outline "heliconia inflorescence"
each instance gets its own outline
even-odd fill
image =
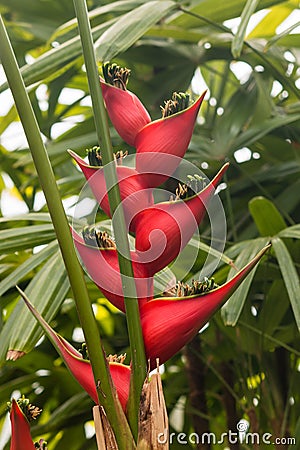
[[[205,215],[207,207],[228,167],[224,165],[210,183],[201,185],[199,176],[191,177],[198,185],[197,189],[191,189],[191,183],[184,184],[180,183],[174,197],[167,201],[155,204],[153,190],[170,177],[179,165],[188,147],[200,107],[204,99],[205,93],[190,105],[188,94],[176,93],[162,106],[162,118],[152,121],[148,112],[136,95],[126,89],[130,71],[113,64],[105,64],[100,82],[107,111],[114,127],[125,142],[136,149],[135,167],[128,167],[123,164],[126,153],[118,152],[114,159],[127,228],[136,240],[131,255],[146,355],[152,369],[158,359],[160,364],[164,363],[192,339],[217,310],[225,303],[267,251],[266,247],[231,279],[221,286],[217,286],[213,280],[196,281],[190,286],[180,283],[158,299],[153,297],[153,276],[173,261],[188,243]],[[74,243],[86,270],[108,300],[121,311],[125,312],[124,299],[116,245],[111,237],[95,227],[85,227],[80,234],[71,227]],[[95,402],[97,402],[96,388],[90,363],[63,338],[56,334],[26,299],[27,305],[40,323],[74,376]],[[99,205],[108,216],[112,218],[108,199],[106,182],[104,176],[100,149],[95,147],[88,151],[88,163],[70,149],[70,154],[82,171]],[[108,364],[118,397],[125,412],[128,398],[131,368],[121,363],[110,360]]]
[[[162,107],[162,118],[152,121],[145,107],[133,93],[126,89],[130,71],[113,64],[104,64],[103,69],[104,79],[100,79],[107,112],[115,128],[126,143],[136,148],[136,167],[126,167],[116,156],[115,160],[123,208],[128,229],[135,237],[135,249],[131,253],[147,359],[151,360],[151,366],[155,366],[157,357],[162,364],[183,347],[224,303],[232,294],[264,254],[268,247],[264,249],[229,281],[220,287],[212,286],[199,293],[188,292],[186,296],[178,297],[175,292],[174,297],[153,298],[153,276],[173,261],[188,243],[204,216],[209,202],[228,167],[228,163],[224,165],[212,181],[194,192],[188,185],[180,184],[174,198],[162,203],[154,203],[153,189],[171,176],[180,163],[188,147],[199,110],[204,98],[205,93],[191,105],[188,94],[176,93]],[[110,301],[121,310],[125,311],[120,273],[115,248],[107,248],[96,239],[98,231],[93,230],[94,236],[91,240],[83,229],[82,237],[72,229],[75,244],[82,261],[91,277]],[[69,152],[83,172],[101,208],[111,217],[104,178],[100,150],[92,149],[89,153],[89,164],[71,151]]]

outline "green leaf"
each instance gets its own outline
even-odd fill
[[[121,12],[121,13],[129,11],[140,5],[144,3],[144,0],[122,0],[118,1],[112,2],[94,9],[90,10],[88,16],[92,25],[96,21],[103,20],[102,16],[106,15],[110,15],[116,12]],[[51,41],[61,40],[59,39],[68,33],[69,35],[71,31],[77,32],[77,18],[74,18],[60,26],[58,28],[51,37]]]
[[[264,333],[272,335],[276,335],[276,331],[279,329],[281,322],[284,317],[289,306],[289,299],[287,294],[284,290],[284,283],[282,279],[274,280],[270,288],[267,293],[262,309],[259,315],[259,322],[260,328]]]
[[[288,48],[296,48],[296,49],[300,47],[300,44],[299,33],[295,33],[285,36],[281,37],[281,39],[280,46]]]
[[[155,274],[154,279],[154,295],[161,294],[166,288],[166,286],[171,286],[176,280],[175,276],[172,270],[168,267],[167,267]]]
[[[247,298],[247,296],[249,289],[258,266],[256,266],[241,285],[230,298],[227,302],[221,309],[221,315],[225,324],[231,326],[235,326],[239,318]],[[269,240],[264,238],[259,238],[248,242],[247,246],[241,252],[235,262],[235,266],[242,267],[248,263],[262,248],[268,244]],[[228,274],[228,280],[237,272],[233,267]]]
[[[178,41],[188,42],[192,43],[196,43],[200,40],[206,37],[206,33],[198,31],[199,30],[191,31],[180,28],[165,25],[162,27],[157,26],[150,29],[146,34],[146,36],[152,36],[157,38],[174,39]],[[203,50],[199,47],[198,51],[200,52]],[[191,58],[194,55],[190,55]]]
[[[281,335],[280,338],[276,338],[245,322],[241,320],[240,319],[239,324],[239,325],[243,327],[252,331],[258,335],[276,345],[273,347],[282,347],[292,354],[299,356],[300,356],[300,353],[298,349],[294,348],[284,342],[289,342],[291,339],[291,335],[287,341],[283,340],[281,340]],[[292,327],[288,327],[289,329]]]
[[[207,244],[204,243],[195,238],[192,238],[189,243],[188,245],[195,247],[203,251],[209,255],[219,260],[228,265],[232,265],[232,259],[227,256],[223,253]]]
[[[59,140],[55,142],[52,142],[47,145],[47,149],[49,157],[51,161],[57,156],[61,156],[61,160],[69,160],[70,158],[66,150],[66,149],[79,150],[93,146],[96,141],[96,135],[94,131],[90,133],[83,134],[80,136],[67,138],[63,140]],[[14,167],[21,167],[26,165],[32,162],[32,157],[30,153],[28,153],[19,158]]]
[[[225,20],[240,16],[244,2],[240,0],[227,0],[226,2],[222,2],[219,0],[204,0],[195,3],[197,5],[190,9],[191,12],[217,22],[221,23]],[[203,22],[195,17],[192,17],[187,14],[182,14],[181,16],[177,17],[171,22],[172,24],[184,27],[188,29],[202,26]],[[260,0],[259,5],[259,10],[284,2],[286,0]]]
[[[285,1],[278,5],[273,7],[269,11],[250,33],[247,37],[247,39],[251,39],[264,38],[269,39],[276,34],[276,29],[286,20],[293,10],[298,8],[299,3],[298,0],[289,0]]]
[[[284,116],[277,116],[273,118],[264,121],[259,124],[249,128],[236,138],[233,149],[238,149],[243,147],[248,146],[257,141],[271,132],[276,129],[297,121],[300,120],[300,114],[291,114]]]
[[[238,29],[232,41],[231,51],[234,58],[239,58],[242,50],[247,27],[250,19],[252,15],[255,11],[257,7],[261,0],[247,0],[246,4],[241,15],[241,21],[239,25]]]
[[[123,16],[107,30],[102,34],[100,38],[96,41],[95,46],[97,59],[102,61],[109,60],[128,49],[132,45],[147,31],[173,9],[176,7],[176,3],[172,1],[150,1],[129,12]]]
[[[278,234],[279,237],[284,238],[291,238],[300,239],[300,224],[289,227],[286,228],[279,233]]]
[[[2,408],[5,412],[5,409],[3,400],[5,399],[8,401],[11,397],[12,392],[16,390],[22,391],[27,389],[28,384],[32,385],[32,383],[36,382],[37,377],[36,373],[32,372],[27,375],[20,376],[13,379],[9,379],[7,382],[2,384],[1,387],[1,394],[2,404],[0,407],[0,412]]]
[[[278,41],[286,36],[287,36],[296,28],[300,26],[300,21],[299,21],[288,28],[283,32],[275,35],[273,38],[268,41],[267,42],[266,46],[266,50],[270,48],[271,46],[275,45]]]
[[[295,318],[299,331],[300,329],[300,284],[299,277],[292,259],[290,254],[286,246],[282,240],[278,237],[272,239],[273,249],[276,255],[286,288],[288,293]]]
[[[90,399],[85,391],[83,391],[69,398],[63,403],[56,408],[48,419],[46,423],[42,423],[34,426],[34,431],[36,434],[43,435],[55,430],[66,422],[70,420],[70,418],[74,420],[74,416],[80,414],[84,414],[86,408],[90,407],[91,403]]]
[[[14,286],[21,280],[29,273],[39,265],[49,258],[53,253],[57,251],[58,246],[57,241],[53,241],[55,242],[50,243],[46,248],[28,258],[25,262],[12,272],[0,282],[0,296],[8,290]]]
[[[300,442],[300,417],[299,417],[296,424],[294,431],[293,436],[295,440],[294,442],[289,445],[288,450],[295,450],[295,445]],[[296,448],[296,450],[298,446],[297,444]]]
[[[21,72],[25,85],[27,86],[40,81],[49,76],[52,75],[58,71],[60,74],[65,72],[69,67],[68,63],[72,62],[82,55],[82,50],[79,36],[78,36],[67,41],[59,46],[44,53],[31,64],[27,64],[21,68]],[[111,20],[92,29],[92,34],[94,39],[98,39],[99,37],[116,19]],[[8,88],[8,83],[5,82],[0,85],[0,93],[4,91]]]
[[[255,110],[257,101],[258,92],[256,84],[251,82],[244,86],[236,90],[224,108],[224,114],[216,119],[215,126],[213,130],[213,149],[219,153],[221,148],[222,154],[227,154],[228,151],[231,151],[235,144],[237,137],[248,125]],[[243,108],[241,108],[241,104],[243,104]]]
[[[45,318],[49,322],[55,316],[69,289],[69,283],[60,253],[56,253],[50,259],[37,274],[32,280],[25,291],[26,295],[30,296],[32,302]],[[7,350],[16,350],[28,353],[34,346],[43,333],[39,325],[22,300],[20,300],[9,317],[2,330],[0,336],[1,345],[0,354],[0,361],[4,361]]]
[[[271,201],[263,197],[254,197],[249,203],[249,210],[254,220],[258,230],[261,236],[274,236],[282,230],[286,228],[286,224],[283,218],[280,213],[275,206]]]
[[[0,253],[9,253],[47,243],[55,238],[54,230],[52,224],[45,225],[34,225],[27,227],[22,227],[4,230],[0,232]]]
[[[51,223],[51,219],[49,213],[28,213],[19,215],[14,216],[2,217],[0,219],[0,223],[12,222],[17,221],[27,221],[25,222],[32,221],[36,221],[47,222]]]

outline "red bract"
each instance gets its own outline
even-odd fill
[[[119,88],[106,83],[102,79],[101,81],[102,91],[108,113],[111,120],[115,128],[124,141],[133,147],[137,135],[140,130],[151,121],[151,117],[144,106],[135,94],[127,90],[123,90]]]
[[[159,119],[150,123],[140,130],[135,141],[135,146],[137,151],[136,160],[136,169],[139,173],[147,175],[146,179],[148,187],[156,187],[162,183],[173,174],[181,159],[185,154],[192,136],[194,126],[199,110],[205,95],[204,92],[200,98],[188,108],[170,116]],[[178,160],[169,156],[178,156]]]
[[[141,261],[145,263],[150,274],[152,275],[160,270],[171,262],[176,257],[189,241],[203,217],[210,199],[215,194],[215,189],[224,173],[228,167],[226,163],[216,176],[202,191],[186,200],[182,200],[165,202],[151,206],[138,213],[133,220],[132,227],[136,234],[136,249],[139,255]]]
[[[181,297],[173,298],[167,297],[154,299],[144,304],[141,310],[141,318],[146,354],[151,363],[151,367],[154,368],[156,364],[156,358],[162,364],[174,355],[187,343],[191,340],[216,311],[220,308],[239,286],[245,278],[266,252],[270,246],[267,246],[258,253],[255,258],[251,261],[230,280],[223,285],[204,294],[187,297]]]
[[[125,218],[127,223],[129,223],[132,217],[143,208],[153,204],[153,198],[152,191],[146,188],[145,178],[140,175],[135,169],[124,166],[116,166],[119,186],[122,201],[126,200]],[[109,205],[107,192],[112,186],[107,187],[104,176],[103,167],[94,167],[89,165],[73,151],[69,150],[70,154],[77,163],[82,171],[97,201],[105,213],[110,217],[112,217]]]
[[[15,399],[12,399],[12,404],[10,414],[11,426],[12,430],[10,450],[36,450],[33,443],[30,432],[30,428],[29,423],[20,408]]]
[[[62,337],[57,334],[35,309],[24,295],[22,296],[27,306],[38,321],[53,344],[63,359],[68,368],[74,377],[95,402],[98,403],[98,398],[93,374],[91,365],[89,361],[83,359],[82,355],[69,343]],[[129,393],[130,378],[131,370],[129,366],[115,362],[110,362],[108,363],[111,376],[123,409],[126,409]],[[100,345],[99,346],[99,351],[102,351]]]
[[[102,91],[109,116],[115,128],[123,139],[130,145],[136,147],[137,152],[136,159],[136,170],[141,174],[147,175],[146,180],[148,187],[156,187],[162,183],[165,179],[172,175],[188,147],[199,110],[205,95],[205,92],[189,107],[170,116],[164,117],[158,120],[152,121],[146,109],[137,97],[131,92],[106,83],[101,79]],[[178,156],[178,160],[175,158],[168,158],[168,155]]]
[[[119,266],[117,251],[114,249],[103,249],[86,245],[82,237],[78,235],[73,228],[72,233],[75,245],[86,268],[89,275],[112,304],[125,313],[124,297],[123,294],[122,283]],[[149,296],[151,296],[152,280],[148,275],[148,266],[138,262],[137,254],[131,251],[131,257],[133,261],[133,267],[136,289],[140,305],[144,303]]]

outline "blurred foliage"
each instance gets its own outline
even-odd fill
[[[186,158],[212,177],[224,161],[230,161],[231,165],[220,191],[228,226],[225,254],[214,276],[218,283],[225,282],[232,259],[239,268],[267,242],[272,241],[273,247],[251,278],[245,282],[210,324],[184,351],[165,364],[164,387],[172,432],[214,432],[218,436],[230,429],[236,433],[236,423],[243,418],[249,420],[251,432],[270,433],[275,437],[295,437],[300,443],[300,348],[299,344],[300,312],[299,272],[300,268],[300,195],[300,105],[299,30],[285,20],[297,10],[298,0],[261,0],[249,11],[249,2],[238,0],[203,0],[152,2],[156,12],[155,23],[151,18],[149,2],[141,0],[100,1],[88,0],[90,16],[97,55],[105,58],[113,56],[115,62],[131,69],[130,90],[140,97],[154,118],[160,115],[160,106],[175,91],[190,90],[193,97],[208,89]],[[91,418],[91,402],[72,378],[51,345],[20,302],[14,286],[19,284],[39,310],[58,332],[78,346],[76,331],[79,326],[74,304],[55,239],[28,148],[14,143],[14,127],[18,121],[16,109],[11,105],[0,119],[0,156],[2,209],[10,188],[16,205],[13,217],[4,216],[1,208],[0,231],[0,359],[0,430],[6,418],[6,404],[13,392],[20,391],[44,410],[42,416],[32,429],[35,438],[42,436],[49,442],[49,450],[70,448],[77,450],[97,448],[93,438],[86,440],[85,429]],[[75,204],[84,183],[83,177],[65,152],[69,147],[84,156],[85,149],[97,144],[82,56],[72,2],[47,0],[0,0],[0,8],[22,71],[56,176],[62,197],[69,207]],[[124,316],[111,307],[91,281],[87,279],[90,297],[97,310],[97,317],[107,353],[125,353],[128,345]],[[210,244],[210,226],[205,221],[201,227],[201,244],[196,262],[187,278],[196,277],[206,257],[206,244]],[[15,362],[4,362],[8,348],[24,349],[29,354]],[[114,148],[135,150],[126,146],[112,128],[111,132]],[[263,448],[238,442],[231,449]],[[198,448],[223,448],[219,443]],[[0,91],[4,97],[7,86],[3,80]],[[170,448],[182,448],[175,438]],[[27,208],[28,213],[17,214],[20,206]]]

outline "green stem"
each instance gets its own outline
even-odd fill
[[[141,390],[146,376],[146,362],[142,331],[140,321],[138,300],[136,294],[136,289],[130,255],[130,251],[123,209],[121,203],[121,199],[116,168],[113,153],[106,111],[105,109],[96,61],[87,9],[86,2],[82,0],[74,0],[75,7],[82,44],[88,80],[92,101],[96,130],[101,149],[104,174],[108,192],[108,196],[113,222],[114,233],[117,249],[125,303],[129,339],[131,351],[133,380],[132,378],[129,408],[129,420],[133,434],[136,438],[137,434],[137,424]]]
[[[232,201],[229,189],[228,187],[226,190],[226,195],[225,195],[227,203],[228,209],[229,218],[232,232],[233,239],[236,243],[238,241],[237,232],[235,222],[236,224],[234,217],[234,213],[232,205]],[[229,184],[227,174],[225,174],[224,177],[224,181],[229,187]]]
[[[1,15],[0,18],[0,56],[15,102],[27,139],[32,156],[47,203],[71,285],[76,303],[79,317],[89,351],[96,385],[101,379],[101,384],[98,394],[99,401],[105,409],[111,423],[118,430],[118,434],[122,437],[124,444],[120,449],[128,449],[128,432],[126,435],[126,427],[120,425],[121,421],[119,412],[115,405],[120,403],[115,401],[116,396],[112,387],[112,383],[107,367],[107,362],[101,346],[101,342],[97,325],[89,298],[82,269],[76,254],[69,226],[61,200],[53,172],[28,95],[12,48]]]

